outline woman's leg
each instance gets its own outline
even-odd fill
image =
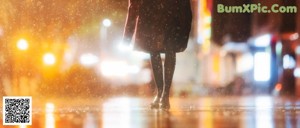
[[[150,53],[151,59],[152,70],[154,75],[154,79],[156,84],[157,90],[157,94],[155,98],[154,99],[153,103],[151,104],[151,108],[158,108],[159,106],[159,101],[162,95],[163,91],[163,75],[162,62],[161,58],[160,53]]]
[[[164,78],[165,84],[163,94],[161,100],[161,107],[164,109],[168,109],[170,108],[169,99],[170,88],[172,83],[174,71],[175,70],[176,58],[176,52],[170,51],[171,52],[167,52],[166,54],[164,66],[164,74],[165,80]]]

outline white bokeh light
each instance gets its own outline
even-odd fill
[[[255,39],[254,41],[254,45],[257,47],[265,47],[269,46],[269,45],[271,41],[272,35],[270,34],[267,34],[260,36]]]
[[[43,57],[43,60],[46,65],[54,65],[56,61],[56,59],[54,55],[55,54],[50,53],[46,53]]]
[[[104,19],[103,22],[102,22],[105,27],[110,27],[112,23],[111,24],[111,20],[107,19]]]
[[[256,52],[254,56],[254,79],[257,81],[268,81],[270,78],[270,69],[271,71],[270,66],[271,63],[270,58],[270,53],[264,52]]]
[[[18,49],[23,50],[27,50],[28,48],[28,44],[27,40],[23,39],[19,39],[21,40],[18,40],[17,45]]]
[[[99,60],[97,56],[93,54],[89,53],[88,53],[81,55],[80,59],[80,63],[85,66],[91,66],[97,63],[98,63]]]

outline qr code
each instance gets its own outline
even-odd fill
[[[32,121],[32,98],[30,97],[12,97],[7,96],[3,97],[3,125],[30,125],[32,124],[31,119]]]

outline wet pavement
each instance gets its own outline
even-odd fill
[[[300,128],[300,99],[290,98],[279,98],[267,96],[251,96],[247,97],[213,97],[191,98],[171,98],[171,107],[170,111],[154,110],[149,109],[150,98],[124,97],[119,97],[104,99],[64,99],[41,101],[37,101],[33,99],[33,118],[31,126],[4,126],[8,128],[285,128]],[[2,123],[2,110],[1,112],[1,125]]]

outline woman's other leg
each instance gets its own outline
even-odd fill
[[[152,72],[153,70],[154,79],[156,84],[157,90],[157,94],[151,106],[151,108],[158,108],[159,101],[162,95],[163,91],[163,75],[162,62],[161,58],[160,53],[150,53],[151,58]]]
[[[164,70],[165,84],[163,94],[161,101],[161,107],[165,109],[169,109],[170,108],[169,99],[170,88],[172,83],[173,77],[174,72],[176,63],[176,52],[170,51],[171,52],[167,52],[166,54],[164,66]]]

